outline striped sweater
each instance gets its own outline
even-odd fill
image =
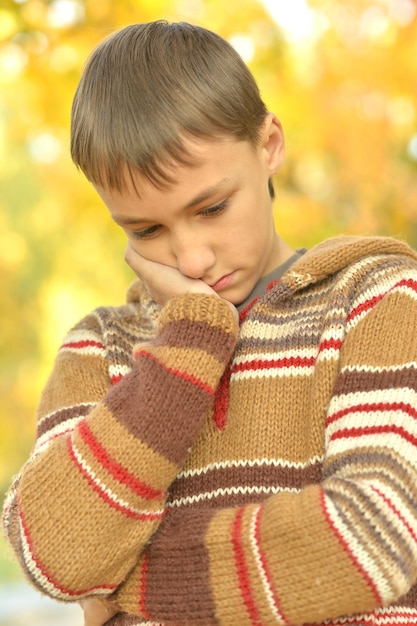
[[[40,403],[36,446],[6,497],[3,516],[5,532],[29,580],[43,592],[59,600],[74,601],[93,593],[115,602],[122,612],[109,622],[118,626],[173,624],[230,626],[295,625],[310,623],[392,626],[417,622],[417,255],[406,245],[391,239],[339,237],[322,243],[306,253],[264,295],[242,311],[238,325],[226,303],[213,295],[187,294],[172,299],[162,310],[147,297],[138,280],[129,291],[126,306],[98,309],[78,324],[65,338]]]

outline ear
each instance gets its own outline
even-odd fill
[[[285,142],[284,135],[281,123],[273,113],[269,112],[265,117],[261,135],[261,148],[265,159],[265,163],[268,169],[269,175],[275,174],[280,168],[283,162],[285,153]]]

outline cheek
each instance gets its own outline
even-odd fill
[[[234,249],[245,255],[252,260],[267,253],[270,247],[275,231],[274,224],[270,214],[260,212],[252,212],[245,218],[243,216],[239,223],[234,230],[230,243],[231,248],[233,244]]]
[[[175,263],[173,263],[168,247],[163,240],[163,237],[159,237],[145,241],[143,241],[130,237],[130,242],[134,250],[145,259],[150,261],[159,263],[173,267],[175,267]]]

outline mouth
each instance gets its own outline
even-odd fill
[[[234,272],[231,273],[226,275],[222,277],[213,283],[208,285],[216,292],[221,290],[224,289],[230,285],[233,279]]]

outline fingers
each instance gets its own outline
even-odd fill
[[[144,282],[152,298],[157,302],[162,305],[166,304],[174,296],[186,293],[204,293],[218,297],[216,293],[205,283],[199,279],[194,279],[183,275],[178,269],[146,259],[137,253],[129,242],[126,249],[125,256],[125,261]]]
[[[164,305],[174,296],[186,293],[206,293],[204,294],[220,297],[211,287],[199,279],[193,279],[183,275],[178,269],[146,259],[137,253],[129,241],[126,249],[125,256],[125,261],[144,282],[151,297],[160,304]],[[230,302],[225,300],[231,309],[236,320],[238,321],[238,312],[234,305]]]
[[[142,277],[142,269],[141,260],[145,261],[134,249],[130,241],[129,241],[126,247],[124,259],[127,264],[129,265],[138,276]]]
[[[83,598],[79,603],[84,613],[84,626],[102,626],[116,614],[118,610],[102,600],[95,598]]]

